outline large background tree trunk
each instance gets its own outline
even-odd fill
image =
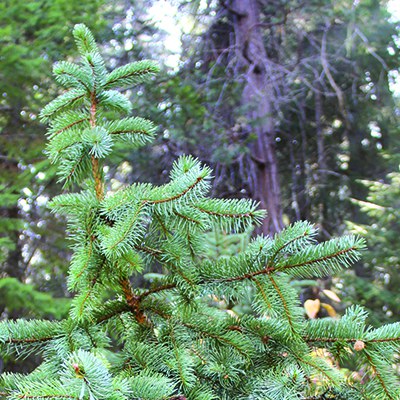
[[[273,112],[273,101],[274,95],[272,86],[271,69],[260,29],[260,11],[256,0],[233,0],[230,11],[234,14],[234,27],[238,57],[242,66],[239,70],[244,71],[245,85],[243,90],[242,105],[252,132],[256,134],[257,139],[250,145],[251,162],[255,164],[253,170],[256,175],[254,180],[253,197],[260,202],[261,207],[267,210],[268,215],[263,224],[262,231],[266,234],[273,234],[283,228],[280,188],[278,173],[278,165],[275,150],[275,130]]]

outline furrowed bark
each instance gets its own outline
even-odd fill
[[[243,67],[239,69],[244,71],[245,85],[243,90],[242,103],[245,109],[249,125],[258,138],[250,146],[251,161],[254,165],[255,177],[255,184],[253,190],[253,195],[260,203],[261,208],[267,209],[268,214],[263,223],[262,230],[263,234],[272,234],[279,231],[283,228],[281,203],[281,192],[278,171],[278,163],[276,155],[275,142],[276,135],[274,126],[273,107],[273,100],[274,96],[271,72],[271,68],[263,41],[263,36],[261,31],[260,10],[256,0],[233,0],[230,6],[233,16],[237,56]]]

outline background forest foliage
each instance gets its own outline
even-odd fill
[[[108,162],[106,171],[112,190],[138,179],[156,184],[165,183],[172,163],[180,154],[193,154],[214,169],[212,197],[249,198],[257,200],[269,215],[260,231],[272,235],[290,222],[307,219],[317,224],[322,240],[349,230],[366,236],[369,250],[353,270],[333,279],[295,282],[310,318],[339,315],[346,305],[357,303],[369,310],[372,325],[399,320],[400,296],[399,292],[400,260],[398,253],[399,219],[398,98],[394,89],[399,67],[399,25],[387,10],[387,2],[374,0],[264,1],[260,0],[194,1],[148,1],[58,0],[16,1],[4,0],[0,5],[0,310],[1,318],[33,317],[61,318],[68,310],[65,274],[71,254],[64,241],[65,223],[47,211],[46,202],[62,190],[53,167],[44,156],[45,128],[38,120],[39,110],[60,91],[50,77],[53,62],[72,53],[73,43],[69,33],[75,23],[86,23],[100,41],[107,66],[114,68],[131,61],[144,58],[154,58],[163,66],[156,83],[143,92],[130,93],[135,107],[158,124],[159,134],[156,145],[143,152],[121,145]],[[210,239],[210,255],[233,254],[245,249],[252,232],[224,240],[224,232],[217,232]],[[20,370],[30,370],[32,361],[14,366]],[[170,8],[177,13],[176,22],[167,14]],[[171,24],[181,28],[171,32]]]

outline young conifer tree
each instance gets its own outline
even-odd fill
[[[366,325],[366,314],[361,307],[351,307],[341,319],[306,320],[291,279],[331,275],[357,261],[365,243],[357,237],[348,236],[317,244],[315,227],[306,222],[297,222],[273,237],[257,237],[238,255],[221,257],[215,261],[208,259],[205,236],[214,228],[233,233],[244,232],[250,225],[259,223],[264,214],[253,201],[207,198],[211,170],[190,156],[180,157],[173,166],[169,183],[159,187],[144,183],[136,183],[115,192],[109,190],[103,171],[103,164],[116,142],[121,141],[140,146],[152,141],[156,129],[150,121],[137,117],[116,118],[130,113],[131,103],[115,88],[125,88],[144,81],[157,72],[157,66],[149,61],[135,62],[108,72],[90,31],[83,25],[76,25],[74,35],[81,57],[80,63],[60,62],[54,66],[55,79],[68,90],[44,108],[40,117],[50,123],[48,153],[52,161],[59,163],[59,176],[65,185],[80,184],[83,189],[79,192],[59,195],[50,202],[55,213],[67,216],[74,253],[70,266],[68,286],[75,294],[68,319],[63,321],[26,320],[0,322],[0,353],[25,357],[31,354],[43,354],[43,363],[28,375],[2,373],[0,380],[0,395],[5,399],[66,400],[179,400],[246,399],[271,400],[294,399],[400,399],[400,386],[392,366],[400,341],[400,323],[373,329]],[[131,278],[156,264],[165,272],[151,275],[151,283],[146,287],[132,287]],[[347,379],[339,365],[355,365],[366,373],[358,381]],[[252,303],[252,311],[248,313],[233,312],[232,307],[245,301]]]

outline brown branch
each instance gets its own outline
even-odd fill
[[[140,297],[134,294],[132,288],[130,281],[126,278],[120,280],[120,282],[125,298],[130,310],[139,324],[143,324],[149,321],[147,319],[140,307]]]
[[[304,340],[307,342],[311,343],[315,342],[334,343],[340,341],[344,341],[348,343],[356,342],[356,341],[360,339],[356,339],[348,338],[350,339],[334,338],[325,337],[317,338],[311,338],[307,336],[304,336],[303,339]]]
[[[187,216],[180,213],[175,210],[174,209],[174,214],[190,222],[192,222],[198,225],[202,224],[201,223],[201,222]]]
[[[44,342],[49,341],[54,339],[54,337],[47,336],[47,337],[38,338],[34,338],[16,339],[10,338],[6,341],[9,343],[15,344],[26,343],[33,343]]]
[[[268,275],[269,278],[276,291],[282,302],[286,316],[292,332],[295,333],[296,333],[295,329],[294,328],[291,315],[286,301],[279,287],[271,275]]]
[[[307,265],[324,261],[334,258],[347,253],[351,251],[357,250],[357,247],[349,247],[351,248],[341,250],[333,254],[319,258],[319,259],[310,260],[302,263],[290,265],[285,266],[281,268],[280,267],[274,268],[274,270],[278,269],[279,270],[283,270],[300,267]]]
[[[92,165],[92,169],[95,182],[95,186],[96,196],[98,200],[102,200],[104,196],[104,189],[100,171],[99,160],[93,156],[91,158]]]
[[[385,383],[382,377],[377,369],[374,364],[373,361],[370,356],[366,353],[366,357],[374,373],[378,379],[387,396],[390,400],[395,400],[391,395],[389,392],[389,389],[387,388]]]
[[[245,274],[241,276],[224,279],[218,279],[214,281],[221,282],[230,282],[243,280],[247,279],[251,279],[256,276],[264,274],[268,275],[276,271],[284,271],[288,269],[301,267],[315,263],[317,263],[328,260],[358,249],[355,247],[349,247],[351,248],[341,250],[333,254],[316,259],[307,261],[302,263],[290,265],[279,267],[270,266],[258,271],[251,273]]]
[[[146,246],[140,246],[136,245],[135,248],[140,251],[142,251],[153,256],[154,257],[156,257],[162,254],[162,253],[160,250],[156,249]]]
[[[67,177],[66,176],[66,181],[67,181],[71,178],[80,162],[82,161],[86,154],[84,151],[81,156],[77,162],[71,170]]]
[[[162,251],[145,246],[134,246],[137,250],[146,252],[146,253],[151,255],[162,262],[163,262],[171,269],[176,271],[186,282],[192,286],[193,284],[192,280],[191,280],[182,272],[178,270],[178,268],[171,263],[164,260],[160,259],[163,253]]]
[[[104,187],[101,174],[99,162],[98,158],[92,156],[91,158],[92,168],[92,172],[95,183],[96,196],[99,201],[103,199],[104,195]],[[92,128],[96,127],[96,111],[97,103],[95,90],[91,94],[90,120],[90,124]]]
[[[115,310],[111,313],[100,316],[97,320],[98,323],[104,322],[113,317],[124,312],[130,311],[130,310],[129,306],[124,304],[123,306],[122,304],[118,310]]]
[[[86,95],[84,94],[80,95],[78,95],[69,101],[70,105],[71,104],[84,97]],[[44,114],[43,117],[47,118],[51,116],[54,112],[56,112],[60,111],[63,107],[64,106],[59,106],[55,111],[50,114]]]
[[[149,203],[155,204],[159,204],[172,201],[177,199],[183,196],[192,189],[201,181],[205,178],[201,177],[198,177],[196,180],[196,182],[191,185],[183,191],[180,193],[174,196],[168,198],[157,200],[149,201]]]
[[[77,82],[81,84],[86,90],[90,91],[90,89],[86,83],[82,80],[78,78],[72,74],[64,70],[60,72],[62,73],[61,74],[74,78]],[[61,73],[56,74],[58,75]]]
[[[75,143],[71,143],[64,146],[58,149],[57,148],[57,153],[59,154],[65,150],[76,145],[77,142],[73,142]]]
[[[203,212],[210,215],[224,217],[235,218],[252,217],[254,214],[250,212],[248,213],[228,213],[216,212],[204,209],[199,206],[193,206],[196,208],[202,212]]]
[[[176,287],[176,284],[175,284],[171,283],[173,284],[168,284],[151,289],[139,295],[139,302],[141,301],[148,296],[161,291],[172,289]]]
[[[177,274],[179,274],[189,285],[193,286],[193,281],[189,278],[181,271],[180,271],[178,267],[169,262],[165,262],[169,269],[175,270]]]
[[[95,276],[92,280],[91,284],[91,288],[88,291],[82,302],[82,303],[79,309],[79,315],[82,315],[83,313],[86,301],[88,300],[94,289],[95,284],[96,286],[98,276]]]
[[[297,354],[293,353],[296,358],[299,362],[302,362],[308,365],[317,370],[323,375],[330,381],[332,382],[332,378],[320,367],[319,366],[312,363],[312,362],[301,359]]]
[[[262,269],[264,270],[255,271],[257,272],[245,274],[241,276],[228,278],[226,279],[218,279],[215,281],[220,282],[230,282],[239,281],[247,279],[252,279],[257,276],[259,275],[266,274],[270,273],[270,269]]]
[[[400,341],[400,337],[396,337],[396,338],[377,339],[366,340],[365,342],[368,343],[380,343],[385,342]]]
[[[93,241],[91,237],[90,244],[88,251],[88,258],[84,265],[76,276],[76,278],[80,278],[80,277],[84,272],[88,266],[91,260],[93,248]]]
[[[89,119],[87,118],[83,118],[81,119],[76,121],[66,126],[55,132],[54,133],[53,135],[57,135],[67,130],[76,125],[85,121],[89,121]]]
[[[219,335],[208,332],[205,331],[194,325],[185,323],[182,322],[182,325],[197,332],[201,335],[207,336],[220,341],[228,344],[235,348],[239,353],[247,357],[248,357],[248,353],[247,355],[243,350],[230,340]]]
[[[171,232],[169,232],[167,228],[161,218],[158,213],[155,212],[153,215],[157,220],[161,227],[163,232],[165,235],[166,236],[170,234],[171,236]]]
[[[172,314],[168,314],[164,313],[161,311],[157,309],[149,309],[147,310],[167,320],[171,319],[173,315]]]
[[[312,338],[308,336],[304,336],[303,339],[308,342],[319,342],[332,343],[340,341],[344,341],[348,343],[357,342],[358,340],[362,340],[365,344],[372,343],[380,343],[391,342],[400,341],[400,337],[391,338],[379,339],[373,339],[369,340],[365,339],[347,338],[334,338],[324,337],[316,338]]]
[[[140,76],[144,75],[148,73],[152,73],[153,71],[152,72],[151,68],[148,68],[143,70],[131,72],[107,82],[106,81],[105,87],[109,86],[109,85],[119,81],[119,80],[126,79],[130,77],[136,76]]]
[[[109,132],[109,134],[113,135],[122,134],[141,134],[149,136],[151,136],[147,131],[143,130],[132,130],[127,129],[129,130],[122,130]]]
[[[271,263],[275,260],[276,256],[285,248],[296,241],[308,235],[309,234],[307,231],[302,234],[294,238],[283,245],[275,251],[271,258]]]
[[[190,350],[192,353],[200,359],[203,365],[206,364],[207,364],[207,360],[203,357],[201,355],[197,350],[192,347]]]
[[[272,307],[272,306],[260,282],[256,279],[252,279],[252,280],[256,285],[260,292],[264,300],[267,305],[267,306],[270,310]]]
[[[125,232],[120,239],[110,246],[110,249],[113,249],[121,243],[128,235],[132,227],[137,220],[138,219],[136,219],[143,207],[146,203],[144,200],[140,205],[135,213],[132,217],[132,219],[128,229]]]

